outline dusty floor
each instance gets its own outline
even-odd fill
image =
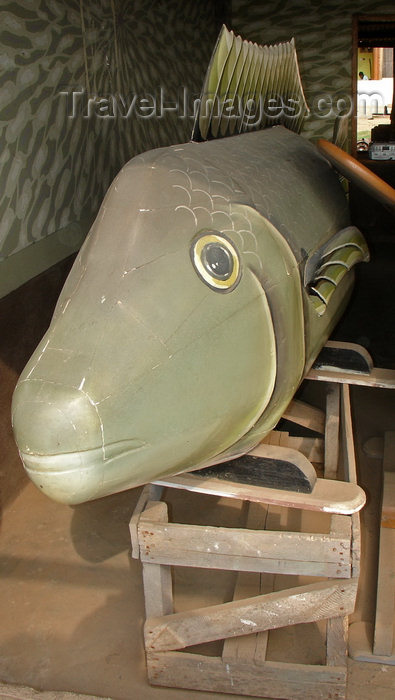
[[[128,524],[140,490],[134,490],[73,508],[56,504],[45,497],[26,479],[12,439],[9,415],[11,396],[18,375],[47,325],[57,292],[68,267],[67,262],[42,279],[39,285],[30,283],[22,293],[15,293],[0,303],[0,369],[1,377],[0,420],[1,437],[0,636],[0,682],[30,686],[42,690],[71,691],[123,700],[224,698],[232,696],[151,687],[147,684],[142,642],[143,606],[140,563],[131,559]],[[368,492],[368,505],[363,514],[363,541],[364,565],[355,620],[372,619],[375,592],[374,569],[376,560],[377,502],[380,487],[379,462],[365,456],[361,447],[367,438],[395,427],[395,392],[355,388],[353,398],[361,482]],[[392,700],[395,695],[395,667],[349,661],[348,700],[368,700],[376,696],[383,700]],[[194,576],[196,587],[192,590],[189,578],[181,572],[177,579],[178,603],[180,608],[203,599],[208,603],[230,598],[232,575],[205,573]],[[234,505],[214,500],[204,501],[204,520],[220,519],[225,525],[237,517]],[[394,363],[393,345],[386,352],[386,342],[375,345],[376,337],[365,322],[363,334],[378,364],[388,366]],[[358,303],[351,304],[351,317],[337,333],[342,339],[359,340]],[[384,310],[376,297],[372,312],[377,319]],[[393,322],[387,325],[387,345],[393,331]],[[183,495],[183,508],[189,506]]]
[[[73,508],[52,503],[21,475],[17,496],[3,511],[0,551],[1,580],[0,585],[0,679],[5,682],[27,685],[40,689],[65,690],[126,700],[132,699],[201,698],[206,693],[152,688],[146,682],[142,642],[143,606],[140,563],[129,557],[130,545],[128,523],[139,493],[135,490]],[[363,463],[362,483],[369,494],[369,504],[364,513],[363,547],[365,567],[363,571],[357,609],[353,619],[372,620],[375,590],[373,571],[376,555],[377,512],[374,507],[378,494],[377,462],[359,454],[359,464]],[[395,401],[390,391],[358,389],[354,391],[354,411],[359,433],[365,436],[380,435],[384,429],[393,428],[395,420]],[[395,689],[395,667],[350,662],[348,700],[368,700],[377,693],[381,700],[393,700]],[[233,575],[204,572],[196,576],[193,590],[188,588],[191,579],[184,575],[177,577],[178,608],[229,599]],[[235,504],[206,499],[204,520],[232,524],[238,519]],[[322,646],[321,632],[317,630],[312,637],[314,649],[310,648],[314,661],[319,664],[318,648]],[[19,470],[16,453],[13,459],[15,469]],[[374,405],[373,421],[368,410]],[[304,639],[305,649],[309,648],[308,640]],[[209,694],[214,698],[226,695]]]

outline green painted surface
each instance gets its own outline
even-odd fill
[[[201,103],[194,126],[192,139],[197,141],[235,134],[280,124],[299,134],[307,109],[300,77],[294,41],[268,46],[262,46],[236,35],[223,25],[204,80],[201,96]]]
[[[305,371],[325,342],[346,303],[352,286],[352,272],[341,280],[321,316],[304,281],[305,269],[313,258],[312,280],[323,261],[318,253],[334,241],[357,238],[349,222],[347,203],[336,174],[309,142],[280,126],[267,130],[201,143],[189,143],[148,152],[131,160],[117,176],[106,195],[97,218],[61,293],[51,326],[21,376],[13,399],[13,426],[26,469],[35,483],[57,501],[77,503],[138,485],[174,473],[202,467],[248,451],[275,426],[302,379]]]

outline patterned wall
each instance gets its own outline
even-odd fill
[[[345,96],[347,101],[351,100],[352,15],[356,13],[377,14],[395,13],[394,2],[384,2],[377,0],[353,0],[346,3],[342,0],[269,0],[258,2],[251,0],[232,0],[232,29],[248,39],[262,43],[272,43],[289,39],[295,37],[301,75],[311,113],[305,122],[303,134],[309,138],[331,138],[336,111],[337,97]],[[333,99],[334,109],[333,114],[328,114],[328,98]],[[316,101],[321,97],[325,99],[320,108]]]
[[[165,111],[160,118],[142,118],[153,111],[153,102],[139,102],[128,118],[123,118],[135,94],[142,97],[148,92],[160,99],[159,87],[163,87],[166,104],[179,99],[181,87],[186,86],[191,93],[199,93],[206,69],[220,27],[225,4],[204,0],[28,0],[3,0],[0,16],[0,60],[1,82],[0,124],[0,258],[6,257],[66,226],[88,221],[94,216],[109,184],[122,165],[134,155],[153,147],[189,140],[193,120],[179,118],[175,111]],[[91,118],[87,118],[87,99],[96,94],[103,102],[95,103]],[[76,99],[75,118],[70,118],[73,89],[86,91]],[[116,117],[110,95],[115,95],[119,106]]]

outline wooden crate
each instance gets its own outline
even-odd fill
[[[328,390],[326,415],[295,401],[287,411],[287,418],[306,425],[322,434],[323,438],[292,438],[274,433],[266,442],[296,448],[322,461],[326,476],[336,477],[339,445],[343,454],[344,481],[318,478],[311,495],[203,478],[192,473],[171,478],[145,487],[131,521],[132,555],[142,561],[146,616],[144,635],[149,683],[156,685],[273,698],[306,699],[346,698],[348,616],[354,609],[358,582],[360,543],[358,511],[364,503],[364,493],[357,487],[348,384],[332,387]],[[165,487],[192,490],[195,499],[206,493],[237,499],[244,504],[245,526],[235,528],[169,522]],[[172,569],[177,566],[227,570],[238,572],[232,601],[175,613],[172,585]],[[325,628],[326,646],[325,660],[322,664],[272,660],[268,651],[273,631],[308,623],[318,623]],[[189,648],[215,641],[224,640],[221,656],[208,655]],[[300,513],[299,531],[286,529],[287,522],[294,521],[295,508]],[[322,516],[323,528],[312,532],[310,518]]]

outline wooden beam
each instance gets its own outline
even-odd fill
[[[359,578],[360,573],[361,551],[361,536],[360,517],[359,513],[356,513],[351,516],[352,528],[352,535],[351,539],[352,549],[352,577]]]
[[[147,484],[142,490],[132,515],[129,525],[131,540],[131,550],[132,558],[139,559],[140,555],[137,527],[141,513],[143,512],[146,505],[150,500],[160,500],[164,488],[153,484]]]
[[[373,69],[372,74],[373,72],[372,79],[375,80],[381,80],[382,76],[382,61],[383,51],[382,47],[373,47]]]
[[[329,618],[327,624],[327,640],[326,644],[327,658],[327,664],[330,666],[345,666],[347,661],[348,637],[348,616]]]
[[[143,571],[143,581],[146,617],[167,615],[173,613],[173,604],[172,581],[171,568],[167,562],[163,565],[155,563],[146,563],[141,556]],[[148,518],[150,523],[155,524],[164,524],[168,523],[168,511],[166,503],[153,501],[147,503],[145,511],[140,516],[140,521],[143,527]]]
[[[352,484],[357,484],[357,477],[355,453],[352,420],[351,412],[350,389],[349,384],[343,384],[341,387],[341,406],[342,428],[342,443],[344,455],[344,470],[346,480]]]
[[[376,656],[390,656],[395,654],[394,645],[395,585],[395,530],[386,528],[380,528],[379,562],[378,573],[375,627],[374,635],[373,654]]]
[[[209,692],[218,692],[269,698],[282,698],[286,700],[329,700],[334,698],[344,700],[346,687],[346,668],[266,661],[264,667],[260,666],[255,669],[251,664],[239,663],[225,663],[218,657],[200,656],[195,654],[178,652],[148,652],[147,657],[147,665],[150,684],[178,688],[187,688]]]
[[[223,661],[229,663],[237,661],[242,661],[255,664],[265,663],[268,639],[268,631],[258,632],[247,635],[227,638],[224,642],[222,657]],[[272,592],[275,576],[274,574],[261,574],[241,572],[238,576],[233,597],[233,600],[240,600],[258,595]]]
[[[374,656],[394,656],[395,590],[395,530],[392,524],[395,519],[395,472],[384,472],[380,535],[379,540],[379,555],[374,638],[373,651]],[[384,449],[384,455],[386,463],[390,460]],[[385,442],[385,447],[391,443],[388,438]]]
[[[326,369],[311,369],[305,377],[310,380],[330,382],[334,382],[342,384],[358,385],[370,387],[395,389],[395,370],[385,369],[375,367],[369,375],[359,374],[349,371],[342,371]]]
[[[287,447],[300,452],[311,462],[320,464],[324,462],[324,442],[323,438],[314,438],[299,436],[291,436],[287,431],[272,430],[260,444],[269,444],[275,446]]]
[[[325,430],[325,414],[321,409],[314,407],[297,399],[293,399],[283,414],[283,418],[321,434],[324,434]]]
[[[158,651],[175,650],[202,643],[234,636],[240,636],[251,633],[297,624],[315,621],[352,612],[354,608],[357,584],[353,579],[335,580],[315,583],[245,599],[166,616],[149,618],[145,624],[145,645],[147,650]]]
[[[351,542],[351,520],[349,516],[335,514],[331,516],[330,534],[341,538],[345,541]]]
[[[314,369],[320,370],[343,371],[359,374],[369,375],[374,368],[372,357],[366,349],[359,344],[342,341],[327,341],[321,352],[313,365]]]
[[[202,493],[257,502],[265,502],[270,505],[277,505],[281,506],[349,515],[360,510],[366,502],[366,495],[358,485],[327,479],[318,479],[311,494],[292,492],[266,487],[261,487],[227,481],[216,478],[204,478],[191,472],[171,477],[167,477],[157,481],[157,484],[167,487],[179,488],[198,493]]]
[[[316,471],[310,461],[299,451],[291,448],[278,445],[274,445],[261,442],[252,450],[247,454],[252,457],[260,457],[266,459],[271,463],[276,460],[280,462],[285,462],[289,464],[289,469],[295,472],[294,478],[298,484],[298,479],[302,480],[302,483],[309,486],[309,490],[313,489],[317,479]],[[275,480],[273,484],[267,484],[272,488],[278,485],[281,489],[281,478],[279,475],[278,479],[279,483]],[[294,487],[292,476],[289,478],[292,483],[288,488],[291,490],[299,491],[299,489]]]
[[[242,661],[256,664],[265,662],[268,640],[268,631],[238,637],[232,637],[225,640],[223,645],[222,660],[228,664]],[[241,600],[245,598],[272,592],[274,587],[275,574],[264,574],[240,572],[237,577],[234,591],[233,600]],[[247,516],[245,524],[246,528],[263,528],[270,525],[270,510],[265,504],[249,503]]]
[[[324,474],[325,478],[335,479],[337,474],[339,455],[339,436],[340,414],[340,391],[338,385],[333,384],[328,387],[328,391],[326,403],[325,439]]]
[[[230,528],[150,521],[147,517],[140,520],[139,534],[141,561],[154,563],[205,568],[289,574],[302,574],[314,576],[330,576],[336,578],[348,578],[351,574],[350,538],[329,534],[320,534],[258,530],[248,530],[244,528]]]

